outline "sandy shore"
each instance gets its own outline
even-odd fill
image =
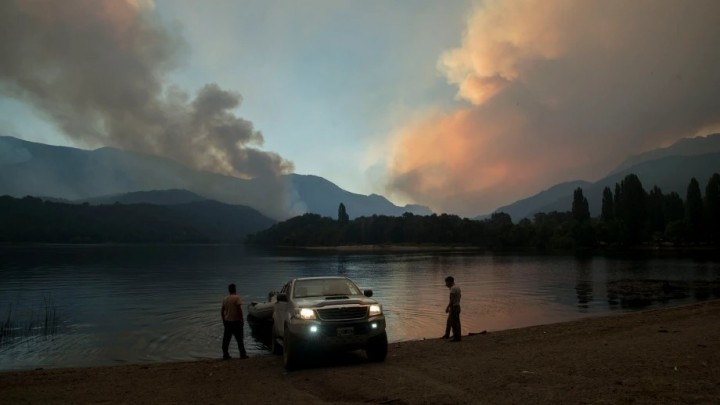
[[[283,370],[280,357],[269,355],[243,360],[213,360],[162,364],[26,371],[0,374],[0,403],[194,403],[213,404],[236,403],[254,404],[277,403],[376,403],[384,404],[536,403],[718,403],[720,399],[720,300],[675,308],[617,315],[464,337],[463,342],[451,343],[438,339],[391,344],[387,360],[383,363],[367,363],[360,352],[326,359],[305,369],[289,373]]]

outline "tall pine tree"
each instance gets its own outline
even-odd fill
[[[584,197],[582,189],[578,187],[574,192],[572,207],[572,214],[574,219],[579,222],[585,221],[590,219],[590,216],[588,200]]]
[[[612,192],[609,187],[605,187],[603,191],[602,205],[601,212],[601,219],[607,223],[611,222],[614,218],[614,205],[613,196]]]
[[[626,244],[633,245],[639,243],[644,239],[643,234],[646,218],[646,193],[639,178],[634,173],[626,176],[616,188],[615,205],[616,218],[621,222],[622,228],[622,233],[621,238]]]
[[[686,201],[686,214],[685,218],[686,222],[688,240],[698,243],[703,237],[703,202],[698,181],[693,177],[691,180],[687,190]]]
[[[346,211],[346,209],[343,203],[340,203],[338,210],[338,222],[341,224],[347,224],[349,221],[349,216]]]
[[[714,173],[708,182],[706,189],[704,204],[705,217],[706,219],[708,241],[714,243],[720,242],[720,174]]]

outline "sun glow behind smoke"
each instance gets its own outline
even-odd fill
[[[449,83],[458,87],[458,98],[470,104],[457,110],[440,112],[408,124],[394,133],[388,190],[428,204],[437,211],[476,215],[539,191],[561,181],[581,179],[592,180],[607,173],[630,154],[656,147],[720,123],[720,54],[714,49],[720,38],[720,3],[713,1],[619,1],[591,2],[527,0],[509,1],[486,1],[470,15],[461,46],[441,54],[438,64]]]

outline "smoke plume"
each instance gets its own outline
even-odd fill
[[[458,87],[457,97],[466,105],[454,111],[441,111],[406,125],[395,134],[388,189],[429,205],[436,211],[477,215],[535,193],[560,182],[579,179],[597,180],[629,155],[666,145],[680,138],[701,134],[720,124],[720,51],[720,2],[712,0],[565,1],[561,0],[486,0],[469,17],[461,46],[441,54],[438,65],[450,84]]]
[[[172,158],[194,168],[246,178],[275,175],[292,171],[292,164],[278,155],[258,148],[263,144],[263,137],[251,122],[235,116],[233,112],[242,102],[240,94],[222,89],[216,84],[206,84],[193,98],[182,90],[166,83],[166,76],[179,62],[185,45],[178,33],[159,22],[151,0],[9,0],[0,2],[0,90],[2,94],[30,103],[41,113],[52,120],[67,136],[86,146],[109,146]]]

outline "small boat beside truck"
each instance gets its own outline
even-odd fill
[[[271,324],[273,321],[273,313],[275,304],[277,301],[277,291],[273,291],[268,294],[268,300],[265,302],[256,302],[254,301],[247,305],[247,320],[250,325],[257,325],[266,323]]]

